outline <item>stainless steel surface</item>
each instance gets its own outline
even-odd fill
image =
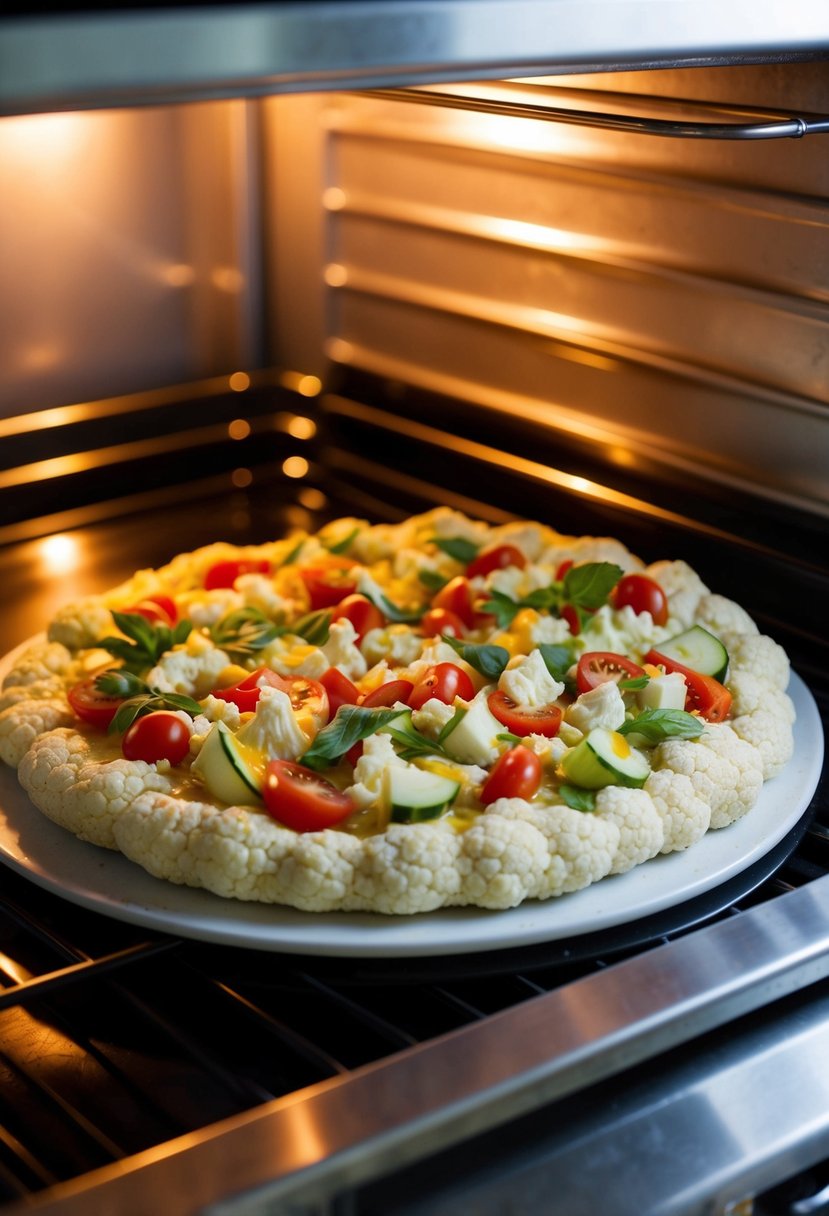
[[[4,18],[0,27],[0,112],[12,113],[260,95],[287,91],[463,79],[662,64],[721,62],[820,54],[829,47],[829,11],[821,0],[755,1],[673,0],[669,3],[634,0],[373,0],[338,3],[326,2],[253,4],[64,14],[36,12]]]
[[[162,1208],[167,1216],[257,1216],[335,1197],[340,1190],[383,1175],[606,1080],[829,976],[829,875],[748,912],[601,971],[425,1045],[261,1108],[100,1172],[7,1211],[76,1216],[140,1216]],[[788,1113],[785,1140],[799,1140],[798,1160],[813,1159],[826,1132],[827,1080],[819,1055],[811,1067],[799,1054],[799,1101]],[[695,1108],[696,1067],[673,1074],[669,1054],[655,1071],[681,1111],[685,1099]],[[748,1163],[750,1144],[733,1102],[721,1109],[719,1099],[711,1110]],[[647,1118],[647,1109],[629,1112],[616,1128],[613,1109],[599,1095],[590,1116],[608,1139],[631,1118]],[[751,1090],[728,1085],[714,1074],[715,1091],[753,1102]],[[828,1031],[822,1024],[818,1031],[821,1049]],[[728,1143],[724,1135],[714,1146],[723,1152]],[[778,1049],[777,1058],[788,1064],[787,1051]]]

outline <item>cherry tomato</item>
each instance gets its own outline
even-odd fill
[[[560,610],[560,616],[568,625],[571,635],[576,636],[581,632],[581,623],[578,611],[572,604],[564,604]]]
[[[453,704],[456,696],[464,700],[471,700],[475,694],[474,686],[469,676],[462,668],[450,662],[442,662],[429,668],[423,677],[416,683],[408,701],[409,706],[413,709],[418,709],[430,699],[435,698],[449,705]]]
[[[437,636],[443,634],[448,634],[457,638],[463,637],[466,628],[462,619],[449,608],[433,607],[424,614],[420,622],[420,629],[424,636]]]
[[[214,564],[207,571],[204,578],[204,589],[211,590],[233,587],[237,578],[244,574],[255,573],[261,573],[265,574],[270,572],[270,562],[264,559],[241,559],[222,561]]]
[[[726,687],[712,677],[689,669],[652,648],[645,657],[645,662],[664,667],[668,673],[676,672],[682,674],[686,683],[686,694],[685,711],[695,712],[708,721],[717,722],[725,720],[731,711],[732,695]]]
[[[645,677],[645,671],[626,656],[610,652],[585,652],[580,656],[577,666],[576,680],[578,692],[582,694],[590,691],[602,683],[610,681],[618,683],[623,680]]]
[[[550,737],[557,735],[561,725],[563,714],[561,709],[555,704],[548,704],[536,707],[520,706],[502,691],[497,690],[489,694],[487,699],[490,712],[510,733],[523,737],[532,733]]]
[[[518,798],[529,799],[533,797],[541,784],[542,766],[539,757],[529,748],[523,745],[516,745],[501,755],[491,771],[481,790],[481,800],[486,806],[499,798]]]
[[[563,560],[558,566],[555,573],[555,580],[559,581],[563,580],[565,576],[574,565],[574,561],[571,557]]]
[[[124,699],[108,696],[96,686],[97,676],[93,675],[76,684],[67,691],[67,698],[74,713],[79,719],[101,730],[107,730]]]
[[[268,686],[279,689],[288,695],[294,712],[307,708],[320,725],[328,718],[328,694],[322,683],[302,676],[283,676],[265,666],[257,669],[237,684],[224,689],[214,690],[214,696],[237,705],[241,712],[253,712],[260,698],[262,686]]]
[[[502,544],[484,550],[478,554],[466,568],[466,574],[467,578],[483,576],[495,570],[516,567],[522,569],[526,566],[526,558],[521,550],[510,544]]]
[[[136,604],[120,610],[127,614],[139,614],[151,622],[164,624],[170,627],[174,626],[178,619],[178,610],[174,600],[168,596],[159,594],[148,596]]]
[[[299,833],[323,830],[340,822],[355,809],[350,797],[316,773],[292,761],[276,759],[269,762],[265,774],[263,797],[266,809],[270,815],[280,823]]]
[[[310,599],[310,607],[314,611],[335,606],[342,600],[356,592],[357,581],[355,572],[356,564],[353,560],[334,554],[330,554],[319,561],[299,569],[299,573],[304,583]]]
[[[122,753],[128,760],[141,760],[151,763],[166,759],[172,765],[180,764],[189,751],[191,732],[184,720],[175,713],[165,710],[158,710],[135,719],[123,736]]]
[[[329,715],[332,719],[342,704],[351,704],[356,705],[360,699],[360,692],[350,679],[346,676],[336,667],[330,667],[320,678],[320,683],[327,692],[329,707]]]
[[[331,620],[349,619],[355,630],[358,640],[362,639],[369,630],[382,627],[385,622],[385,617],[378,607],[365,596],[358,593],[354,593],[345,597],[333,608]]]
[[[637,615],[648,611],[656,625],[664,625],[668,618],[668,607],[666,594],[658,583],[644,574],[632,573],[622,577],[616,585],[611,596],[612,605],[617,610],[629,605]]]
[[[366,707],[389,707],[398,702],[408,703],[414,687],[414,682],[402,678],[386,682],[364,696],[360,704]]]
[[[271,669],[263,666],[257,669],[238,683],[223,689],[214,690],[213,695],[218,698],[236,704],[241,712],[250,712],[254,711],[258,702],[263,684],[282,689],[284,685],[284,679]]]
[[[472,589],[468,580],[463,576],[457,576],[451,580],[435,594],[432,600],[432,609],[445,609],[461,620],[466,628],[473,628],[475,614]]]

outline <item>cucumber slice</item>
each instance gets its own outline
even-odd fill
[[[442,746],[447,754],[461,763],[475,764],[488,768],[499,752],[498,735],[504,731],[504,727],[492,714],[485,699],[477,698],[469,706],[466,713],[458,717],[452,729],[442,737]]]
[[[642,787],[650,774],[650,765],[645,755],[629,745],[628,741],[616,731],[596,727],[574,748],[565,754],[561,763],[562,771],[570,783],[585,789],[599,789],[611,785],[618,785],[636,788]]]
[[[243,757],[233,734],[221,721],[214,723],[192,765],[192,771],[198,773],[210,793],[227,805],[251,805],[261,801],[260,784],[253,768]]]
[[[391,767],[387,770],[388,790],[391,819],[396,822],[411,823],[434,819],[440,816],[457,795],[460,789],[460,782],[411,766],[404,768]]]
[[[655,648],[658,652],[696,672],[713,677],[722,683],[726,675],[728,666],[728,654],[726,648],[718,638],[699,625],[695,625],[678,635],[658,644]]]

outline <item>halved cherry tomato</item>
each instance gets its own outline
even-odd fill
[[[578,692],[582,694],[590,691],[602,683],[610,681],[618,683],[623,680],[641,678],[646,675],[645,671],[626,656],[610,652],[585,652],[580,656],[577,666],[576,680]]]
[[[563,560],[558,566],[555,573],[555,580],[559,581],[563,580],[565,576],[574,565],[574,561],[571,557]]]
[[[165,710],[158,710],[135,719],[124,734],[122,742],[122,753],[128,760],[142,760],[152,764],[165,759],[172,765],[180,764],[189,751],[191,732],[184,720],[175,713]]]
[[[572,636],[577,636],[581,631],[581,623],[578,611],[572,604],[564,604],[560,610],[560,617],[565,620]]]
[[[466,578],[471,578],[483,576],[495,570],[516,567],[522,569],[526,566],[526,558],[522,551],[512,544],[501,544],[481,551],[466,568]]]
[[[467,628],[460,617],[449,608],[433,607],[424,614],[420,622],[420,629],[424,636],[437,636],[443,634],[448,634],[457,638],[462,638]]]
[[[637,615],[648,611],[656,625],[664,625],[668,618],[668,607],[667,598],[661,586],[654,580],[644,574],[632,573],[623,576],[616,585],[611,594],[611,601],[614,608],[619,609],[629,605]]]
[[[340,706],[344,704],[356,705],[360,699],[360,692],[348,677],[337,668],[332,666],[320,677],[320,683],[325,689],[328,696],[329,710],[329,716],[333,718]]]
[[[109,697],[96,686],[97,675],[93,675],[76,684],[67,691],[67,699],[75,715],[81,720],[101,730],[107,730],[117,711],[123,703],[124,698]]]
[[[285,679],[273,670],[264,666],[257,669],[237,684],[223,689],[214,690],[213,695],[218,698],[236,704],[241,712],[250,712],[254,711],[259,700],[262,686],[267,685],[284,690]]]
[[[518,705],[504,692],[497,690],[489,694],[487,699],[490,712],[511,733],[522,737],[531,734],[538,734],[549,738],[557,735],[561,725],[563,714],[561,709],[553,703],[535,707]]]
[[[462,668],[450,662],[441,662],[429,668],[423,677],[417,681],[407,703],[413,709],[418,709],[430,699],[435,698],[450,706],[457,696],[464,700],[471,700],[475,694],[474,686],[469,676]]]
[[[693,671],[652,648],[645,657],[645,662],[664,667],[666,672],[683,674],[686,684],[686,694],[685,711],[695,712],[710,722],[719,722],[725,720],[729,715],[732,703],[732,695],[728,689],[713,677]]]
[[[260,667],[236,685],[216,691],[212,694],[221,699],[235,703],[243,713],[255,710],[263,686],[274,687],[288,694],[294,713],[306,709],[320,726],[327,721],[329,712],[328,694],[322,683],[303,676],[283,676],[267,667]]]
[[[398,702],[408,703],[414,687],[414,682],[402,678],[385,682],[363,697],[360,704],[366,707],[389,707]]]
[[[323,830],[340,822],[355,810],[351,798],[318,774],[292,761],[276,759],[269,762],[265,774],[263,797],[266,809],[270,815],[280,823],[299,833]]]
[[[171,597],[160,594],[148,596],[135,604],[120,610],[126,614],[139,614],[149,621],[164,624],[170,627],[174,626],[178,620],[178,610],[175,602]]]
[[[541,784],[542,766],[539,757],[529,748],[523,745],[516,745],[501,755],[491,771],[481,790],[481,800],[486,806],[500,798],[517,798],[528,799],[533,797]]]
[[[359,641],[372,629],[381,628],[385,622],[385,617],[378,607],[364,595],[358,593],[354,593],[339,601],[333,609],[331,620],[349,619],[355,630]]]
[[[271,568],[270,562],[264,559],[241,559],[222,561],[214,564],[206,572],[203,585],[206,590],[213,590],[233,587],[237,578],[244,574],[255,573],[269,573]]]
[[[309,596],[311,609],[315,611],[324,608],[333,607],[346,597],[356,592],[357,580],[354,572],[357,564],[352,560],[341,555],[331,554],[317,562],[299,568],[299,573],[304,583]]]
[[[445,609],[461,620],[466,628],[472,629],[474,621],[473,591],[467,578],[459,575],[451,580],[435,594],[432,600],[432,609]]]

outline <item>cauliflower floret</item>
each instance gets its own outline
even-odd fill
[[[565,711],[565,718],[568,724],[585,734],[595,727],[601,727],[615,731],[624,723],[626,714],[623,697],[615,681],[604,681],[592,689],[580,695]]]
[[[523,568],[516,566],[507,566],[507,567],[495,569],[482,578],[476,578],[472,580],[472,587],[483,594],[496,591],[513,599],[519,599],[524,592],[525,572]]]
[[[565,692],[565,685],[557,680],[550,674],[540,651],[536,648],[528,656],[512,659],[499,678],[498,688],[519,705],[534,707],[552,704]]]
[[[208,694],[201,702],[201,714],[209,724],[222,720],[230,730],[235,731],[239,728],[241,717],[241,711],[235,702],[216,697],[212,694]]]
[[[487,525],[470,519],[461,513],[447,508],[439,508],[419,518],[419,531],[426,531],[441,539],[451,539],[460,538],[482,548],[489,544],[490,530]]]
[[[412,711],[412,723],[417,730],[432,739],[436,739],[442,730],[455,714],[455,707],[435,698],[430,698],[419,708]]]
[[[271,578],[261,573],[249,573],[238,576],[234,585],[236,591],[242,596],[244,605],[256,608],[270,618],[274,620],[290,619],[297,610],[297,605],[277,592]]]
[[[0,695],[0,712],[22,701],[62,701],[64,697],[64,682],[59,676],[51,676],[28,684],[14,685],[7,687]]]
[[[630,605],[625,605],[622,609],[614,610],[611,605],[605,604],[588,619],[581,634],[576,639],[582,650],[603,650],[619,654],[629,655],[639,660],[650,648],[671,635],[674,631],[664,626],[656,626],[649,612],[636,613]]]
[[[308,747],[309,741],[298,725],[288,694],[277,688],[266,686],[261,691],[253,717],[241,727],[236,736],[238,743],[266,754],[270,758],[296,760]]]
[[[351,680],[357,680],[367,673],[367,663],[357,644],[358,634],[352,622],[347,617],[331,622],[329,633],[329,640],[320,648],[330,665],[337,668]]]
[[[221,812],[208,805],[149,794],[136,799],[115,824],[115,834],[120,851],[155,876],[172,882],[206,889],[226,898],[288,905],[315,913],[348,906],[354,883],[354,861],[362,850],[362,841],[345,833],[328,831],[298,835],[265,815],[240,808],[228,808]]]
[[[647,566],[644,572],[661,586],[668,600],[669,618],[684,629],[694,623],[697,606],[702,596],[708,594],[709,590],[692,567],[682,560],[661,560]]]
[[[282,676],[303,676],[310,679],[318,680],[332,665],[321,649],[308,643],[298,635],[286,634],[276,638],[259,652],[257,664],[268,667]]]
[[[687,849],[701,838],[709,828],[711,816],[711,806],[697,795],[689,777],[666,768],[651,773],[644,786],[662,820],[665,837],[660,852],[665,853]]]
[[[727,686],[732,695],[731,716],[735,719],[744,715],[772,709],[791,724],[795,721],[795,709],[791,698],[760,675],[744,669],[737,669],[728,679]]]
[[[642,571],[643,565],[640,559],[630,552],[624,544],[615,538],[599,537],[561,537],[553,546],[541,555],[539,561],[557,566],[564,560],[569,558],[578,563],[595,562],[607,562],[617,564],[626,572]]]
[[[507,908],[517,906],[524,899],[535,894],[540,888],[548,865],[549,853],[545,837],[535,826],[524,818],[511,819],[501,815],[486,813],[461,836],[461,851],[458,866],[462,882],[462,901],[489,908]]]
[[[383,835],[374,836],[367,839],[355,865],[354,892],[361,902],[356,906],[368,906],[385,914],[411,914],[432,910],[454,901],[462,883],[457,864],[460,838],[439,821],[434,824],[408,825],[391,825]]]
[[[218,648],[203,634],[193,631],[183,645],[165,653],[146,677],[147,684],[161,691],[191,696],[197,699],[207,695],[215,686],[222,670],[229,665],[230,660],[226,652]]]
[[[48,628],[48,639],[73,650],[91,647],[102,638],[113,633],[114,626],[110,609],[97,597],[88,597],[58,609]]]
[[[529,623],[528,628],[529,638],[534,646],[539,646],[543,644],[563,644],[568,642],[572,635],[567,621],[563,618],[546,615],[536,615],[537,619]]]
[[[74,720],[65,700],[49,700],[39,699],[19,701],[0,712],[0,760],[13,767],[17,767],[36,739],[54,728],[71,726]]]
[[[651,757],[653,770],[667,769],[689,777],[697,796],[711,807],[710,827],[717,830],[741,818],[756,802],[763,785],[762,758],[757,748],[739,737],[728,725],[709,725],[698,740],[669,739],[656,747]]]
[[[71,670],[73,662],[72,654],[61,642],[38,642],[24,650],[4,679],[2,686],[3,690],[14,687],[36,683],[55,676],[64,676]]]
[[[620,834],[619,844],[614,856],[610,874],[621,874],[648,860],[660,852],[664,843],[664,829],[662,819],[649,794],[643,789],[609,786],[597,792],[595,813],[617,824]]]
[[[198,590],[189,595],[182,596],[181,601],[182,607],[196,630],[208,629],[229,614],[242,608],[245,602],[244,596],[229,587],[211,590]]]
[[[101,762],[87,739],[71,729],[59,728],[38,737],[21,761],[18,771],[19,780],[33,802],[45,815],[83,840],[112,849],[117,848],[113,831],[119,816],[144,791],[170,792],[172,785],[170,779],[156,770],[156,766],[142,761],[130,761],[119,757]]]
[[[729,724],[737,736],[752,745],[761,756],[763,777],[767,780],[777,775],[791,759],[794,749],[792,723],[794,719],[794,705],[785,693],[777,693],[775,699],[769,701],[765,708],[757,709],[752,712],[732,717]]]
[[[515,546],[522,552],[529,562],[536,562],[546,547],[555,540],[555,535],[549,528],[538,523],[517,520],[495,527],[491,530],[488,546],[492,547],[503,544],[510,544]]]
[[[390,736],[382,731],[367,737],[363,743],[363,750],[353,770],[353,783],[346,791],[358,808],[363,809],[374,806],[381,807],[385,793],[384,774],[391,767],[406,767],[406,762],[399,757],[395,751]]]
[[[386,658],[392,663],[401,666],[406,666],[414,662],[421,653],[423,639],[414,634],[409,627],[403,624],[394,624],[371,629],[365,634],[360,645],[362,653],[369,663],[376,664]]]
[[[619,827],[613,820],[593,814],[583,813],[563,805],[544,807],[530,805],[523,800],[502,798],[488,806],[485,818],[496,816],[503,819],[520,820],[535,827],[546,841],[547,860],[530,897],[545,899],[582,889],[609,874],[620,840]]]
[[[736,673],[743,670],[751,672],[779,690],[784,691],[788,686],[790,675],[790,661],[784,649],[770,637],[761,634],[753,635],[724,633],[722,640],[729,654],[729,679],[733,680]]]
[[[723,596],[714,594],[706,594],[701,597],[696,608],[695,621],[720,638],[726,633],[737,633],[753,635],[759,632],[755,623],[748,613],[737,603]]]

